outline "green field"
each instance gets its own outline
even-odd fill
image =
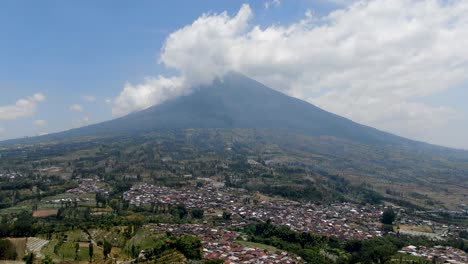
[[[74,261],[76,256],[75,251],[75,246],[76,242],[64,242],[57,250],[54,254],[54,249],[58,242],[57,240],[53,240],[43,248],[41,252],[44,255],[49,255],[53,259],[57,261]],[[80,247],[78,253],[78,261],[89,260],[89,252],[88,243],[79,243]],[[93,259],[103,259],[102,249],[94,245],[94,253]]]

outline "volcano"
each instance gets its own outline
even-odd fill
[[[215,80],[209,85],[201,86],[193,88],[191,93],[143,110],[109,121],[67,131],[34,138],[24,139],[20,141],[34,141],[63,139],[86,136],[120,135],[180,129],[232,129],[236,128],[249,129],[270,129],[293,132],[310,136],[327,136],[369,144],[412,144],[416,142],[360,124],[321,109],[307,102],[285,95],[239,73],[231,72],[222,77]]]

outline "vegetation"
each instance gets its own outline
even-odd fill
[[[192,210],[191,213],[193,218],[198,219],[203,219],[204,215],[204,210],[199,208]]]
[[[419,210],[427,207],[458,206],[454,202],[463,200],[463,184],[468,167],[463,161],[468,155],[453,153],[449,157],[440,149],[422,149],[416,157],[410,147],[396,147],[390,148],[356,144],[338,139],[317,137],[279,131],[242,129],[194,129],[169,131],[164,133],[149,133],[129,136],[84,138],[71,141],[51,141],[40,146],[26,145],[19,148],[1,148],[0,172],[17,172],[24,176],[13,179],[0,178],[0,209],[15,206],[26,206],[31,209],[44,207],[43,199],[58,195],[69,189],[77,187],[77,183],[71,179],[97,177],[112,186],[109,198],[98,195],[92,199],[99,207],[125,208],[125,204],[116,204],[117,200],[113,199],[137,182],[145,181],[167,186],[180,186],[186,184],[182,176],[188,174],[196,177],[221,176],[228,186],[237,187],[296,200],[306,200],[320,202],[332,202],[349,201],[376,204],[386,201]],[[50,172],[43,169],[59,167],[58,172]],[[426,186],[423,194],[416,191],[422,186]],[[424,178],[419,177],[419,171],[424,171]],[[435,154],[439,162],[431,162]],[[257,162],[250,165],[249,159]]]
[[[89,243],[89,250],[88,250],[90,262],[92,261],[94,253],[94,247],[92,243]]]
[[[390,207],[383,212],[381,222],[384,224],[388,225],[392,225],[395,220],[396,216],[395,212]]]
[[[111,252],[112,248],[112,244],[106,240],[104,240],[103,247],[103,254],[105,259],[107,259],[108,256]]]
[[[41,264],[54,264],[54,262],[50,256],[48,255],[46,255],[44,259],[41,260]]]
[[[425,151],[414,158],[405,148],[395,149],[377,148],[340,141],[341,147],[337,149],[337,139],[302,136],[295,134],[276,134],[266,130],[200,130],[196,129],[109,138],[103,137],[66,142],[54,141],[38,147],[33,145],[0,149],[0,173],[19,173],[21,177],[12,178],[0,177],[0,238],[38,236],[52,241],[42,250],[47,256],[44,263],[60,260],[71,261],[98,260],[117,255],[136,259],[143,249],[151,261],[201,260],[201,240],[191,236],[175,237],[170,233],[142,238],[138,235],[142,226],[148,223],[216,223],[227,225],[239,217],[228,211],[214,212],[200,208],[189,209],[183,204],[163,206],[154,205],[143,208],[137,207],[122,199],[122,194],[133,186],[145,182],[168,187],[194,186],[199,188],[206,184],[202,178],[211,177],[224,182],[227,187],[303,202],[333,203],[346,201],[372,205],[386,202],[406,207],[408,211],[434,208],[451,208],[464,199],[457,190],[463,187],[463,172],[468,169],[457,157],[441,159],[435,164],[427,162]],[[345,241],[307,233],[299,233],[267,223],[260,223],[244,229],[251,245],[262,245],[269,250],[284,250],[292,252],[310,263],[357,263],[384,262],[395,256],[397,248],[411,244],[435,246],[430,240],[391,236],[363,241]],[[449,223],[466,224],[466,216],[432,212],[419,215],[427,219]],[[103,191],[78,194],[65,191],[75,189],[83,179],[99,179],[98,185]],[[0,244],[0,259],[16,259],[16,253],[9,240],[1,239]],[[467,232],[459,232],[459,239],[450,239],[442,243],[467,251]],[[421,192],[411,187],[422,182],[412,164],[421,163],[425,173],[424,186],[429,191]],[[388,209],[383,214],[381,221],[390,232],[396,216],[394,210]],[[42,209],[55,209],[58,213],[42,217],[33,217],[31,212]],[[260,199],[249,199],[246,203],[258,204]],[[439,179],[440,173],[447,173],[447,178]],[[27,255],[24,261],[30,261],[31,256]],[[59,168],[57,173],[49,168]],[[89,242],[96,241],[97,247]]]
[[[0,260],[15,260],[17,256],[17,254],[14,246],[9,240],[5,239],[0,239]]]
[[[315,263],[329,263],[330,261],[326,254],[329,250],[340,259],[349,259],[349,254],[337,247],[335,247],[337,241],[332,238],[328,238],[324,236],[307,233],[303,233],[301,234],[293,231],[288,228],[275,226],[268,222],[253,225],[246,228],[245,231],[249,236],[249,240],[253,242],[264,244],[283,250],[295,253],[308,262]]]
[[[23,259],[25,262],[25,264],[33,264],[35,256],[32,252],[30,253],[29,253],[23,257]]]
[[[431,247],[441,243],[450,246],[462,249],[467,251],[467,247],[462,242],[462,240],[451,240],[444,242],[433,242],[419,237],[413,238],[412,237],[388,235],[384,237],[378,237],[362,241],[355,240],[347,241],[341,241],[336,238],[307,233],[301,233],[295,232],[286,227],[279,227],[268,223],[260,223],[249,226],[243,230],[248,234],[249,241],[268,245],[281,250],[292,252],[300,256],[305,260],[311,263],[386,263],[397,254],[397,250],[405,246],[417,244],[423,246]]]
[[[188,235],[183,235],[179,237],[175,237],[168,233],[167,236],[144,236],[144,238],[138,237],[140,238],[135,237],[134,239],[128,241],[126,249],[129,254],[133,257],[138,257],[139,253],[143,251],[145,252],[145,259],[155,259],[159,258],[164,255],[169,251],[173,251],[175,250],[183,255],[186,259],[200,260],[202,257],[202,246],[201,242],[198,238]]]

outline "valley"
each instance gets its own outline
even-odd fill
[[[386,259],[402,257],[417,251],[405,249],[407,253],[397,253],[396,249],[416,244],[427,247],[426,251],[441,252],[433,246],[443,245],[455,249],[468,230],[466,192],[459,191],[463,184],[454,180],[463,170],[450,170],[452,177],[441,180],[445,168],[457,161],[442,157],[436,165],[427,159],[426,152],[412,157],[408,151],[358,145],[332,138],[303,136],[292,133],[281,134],[267,130],[188,129],[164,133],[149,133],[131,136],[82,138],[70,141],[56,141],[2,148],[0,152],[1,214],[3,236],[34,236],[49,242],[35,252],[36,256],[50,256],[53,261],[89,261],[89,242],[95,247],[94,260],[105,262],[102,245],[105,240],[113,244],[109,259],[124,261],[141,258],[161,259],[188,261],[187,255],[178,253],[186,249],[177,248],[177,240],[189,235],[195,237],[200,251],[196,258],[202,258],[206,263],[242,260],[253,261],[262,258],[264,262],[295,263],[318,261],[328,262],[328,257],[354,262],[360,259],[349,247],[353,241],[380,241],[394,250],[392,254],[374,253]],[[273,234],[249,233],[264,224],[295,234],[313,234],[309,251],[298,250],[294,244],[307,249],[300,241],[276,234],[278,241],[265,238]],[[391,207],[397,216],[391,225],[382,224],[382,213]],[[162,238],[175,242],[152,252]],[[13,219],[18,215],[25,221],[23,230],[18,228],[19,223]],[[410,164],[423,164],[426,177],[419,175],[420,168]],[[79,244],[79,254],[74,253],[75,243]],[[389,167],[398,161],[400,167]],[[387,159],[382,159],[377,155],[385,155]],[[338,151],[337,140],[341,145]]]

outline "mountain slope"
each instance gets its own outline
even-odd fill
[[[215,80],[211,85],[198,87],[190,94],[111,121],[36,138],[27,139],[26,142],[56,139],[65,139],[80,136],[91,136],[133,133],[191,128],[224,128],[275,129],[286,130],[312,136],[320,136],[325,135],[368,144],[414,144],[415,142],[368,127],[361,125],[339,116],[325,111],[304,101],[284,95],[238,73],[229,73],[221,80]]]
[[[182,163],[195,163],[196,170],[181,171],[180,175],[197,172],[204,176],[220,162],[233,163],[234,168],[231,172],[241,178],[243,184],[257,190],[284,191],[292,186],[318,188],[322,186],[320,193],[324,196],[331,188],[347,195],[351,192],[354,196],[361,193],[360,185],[377,191],[393,202],[402,199],[423,207],[430,203],[439,206],[435,201],[441,201],[449,208],[455,208],[465,202],[468,188],[468,151],[456,150],[413,141],[355,123],[350,120],[325,111],[308,103],[273,90],[240,74],[230,73],[221,80],[216,80],[210,85],[195,88],[192,93],[117,119],[85,127],[40,137],[0,142],[0,145],[45,142],[51,144],[31,145],[0,149],[0,156],[9,157],[6,164],[25,164],[32,161],[43,161],[61,163],[64,156],[69,155],[70,162],[79,162],[81,171],[83,153],[100,152],[87,158],[103,171],[117,170],[119,174],[127,170],[153,174],[155,169],[167,166],[163,160],[168,157]],[[249,159],[256,159],[265,169],[265,174],[251,174],[252,170],[234,171],[240,168],[250,168],[244,163]],[[209,169],[198,170],[200,166],[198,159],[203,159],[202,165]],[[278,175],[270,174],[269,169],[278,169]],[[206,157],[211,157],[212,162],[204,163]],[[118,161],[119,166],[115,166],[110,160]],[[322,182],[333,181],[330,186]],[[309,195],[317,192],[300,194]]]

